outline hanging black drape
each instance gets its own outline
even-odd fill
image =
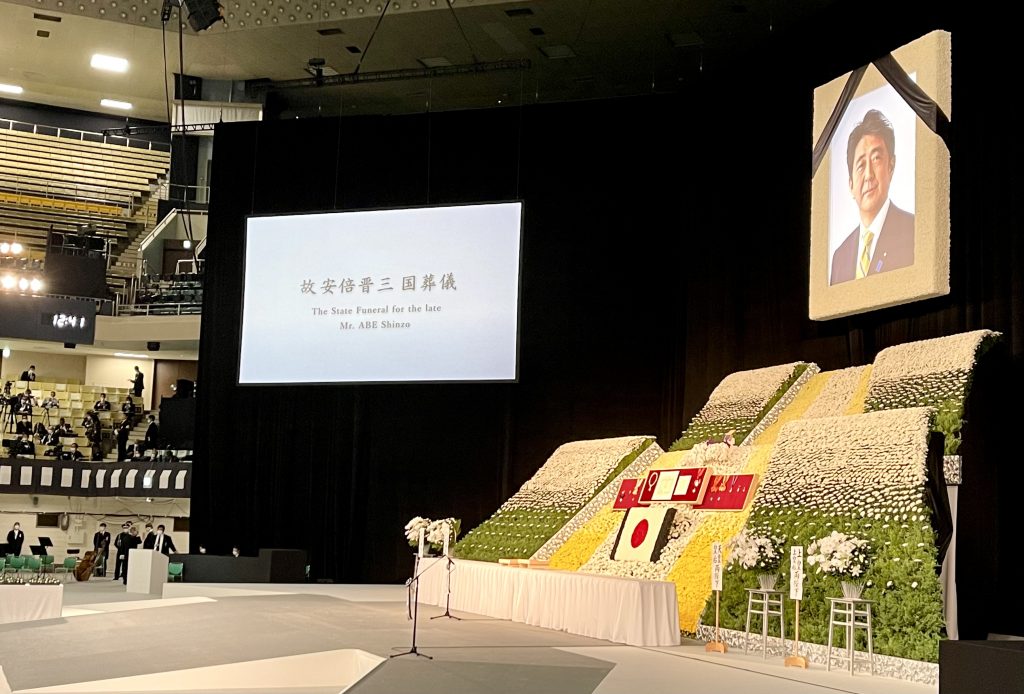
[[[988,631],[1023,632],[1021,606],[1007,596],[1019,582],[1016,498],[1021,482],[1011,427],[1000,429],[997,397],[1023,392],[1024,294],[1019,164],[1024,152],[1001,103],[987,91],[992,66],[1014,64],[1009,28],[976,25],[922,3],[913,14],[889,17],[865,35],[855,10],[839,9],[809,25],[781,29],[768,41],[673,95],[456,113],[227,125],[217,130],[199,381],[199,419],[192,513],[194,539],[211,547],[299,547],[308,551],[315,576],[345,581],[399,581],[411,567],[400,529],[412,515],[460,516],[466,529],[483,520],[562,443],[583,438],[650,433],[668,446],[723,376],[733,371],[802,359],[833,369],[868,363],[886,346],[981,328],[1000,330],[1007,336],[980,376],[964,438],[964,484],[960,498],[961,622],[963,637],[983,638]],[[254,213],[502,200],[519,196],[526,202],[522,274],[521,380],[518,384],[239,388],[236,382],[243,216]],[[952,286],[951,295],[820,324],[807,320],[812,89],[941,25],[953,30]],[[1009,421],[1021,409],[1010,396]]]

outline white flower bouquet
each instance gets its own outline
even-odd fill
[[[867,540],[855,537],[833,530],[829,535],[816,540],[808,546],[807,564],[817,567],[816,571],[851,581],[862,581],[869,567],[871,558],[871,547]]]
[[[770,574],[778,571],[782,562],[782,553],[781,542],[775,537],[751,535],[744,529],[729,542],[730,557],[729,566],[737,565],[746,570],[754,571],[760,574]]]
[[[461,529],[461,519],[449,518],[434,520],[417,516],[410,520],[404,527],[405,536],[410,546],[418,548],[420,529],[424,531],[425,543],[435,550],[443,549],[446,531],[451,533],[450,540],[453,544]]]
[[[413,547],[417,547],[419,542],[419,536],[421,528],[425,533],[432,522],[430,519],[417,516],[410,520],[405,526],[405,535],[409,545]]]

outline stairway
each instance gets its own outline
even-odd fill
[[[129,435],[127,445],[132,445],[144,439],[149,424],[147,416],[151,414],[155,417],[159,425],[159,414],[158,410],[144,411],[139,421],[133,428]],[[113,434],[113,445],[111,449],[104,458],[104,462],[117,462],[116,428]]]
[[[111,257],[107,272],[107,286],[112,293],[121,294],[124,300],[130,299],[127,295],[132,278],[138,276],[141,263],[140,247],[142,243],[156,226],[156,214],[158,202],[157,196],[151,195],[143,205],[139,207],[131,219],[139,223],[126,239],[126,245],[118,244],[119,248],[111,249]]]

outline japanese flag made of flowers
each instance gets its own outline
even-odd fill
[[[667,541],[675,511],[673,507],[656,506],[652,507],[635,507],[628,510],[621,524],[611,555],[613,560],[631,560],[651,562],[656,560]]]

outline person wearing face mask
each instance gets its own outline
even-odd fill
[[[157,526],[155,536],[153,549],[158,552],[168,555],[177,551],[171,536],[165,533],[165,526],[161,524]]]
[[[154,546],[156,535],[154,532],[152,523],[146,523],[145,526],[142,548],[152,550]]]
[[[15,556],[19,556],[24,542],[24,534],[21,529],[20,523],[15,522],[11,531],[10,529],[7,535],[7,542],[10,553]]]

